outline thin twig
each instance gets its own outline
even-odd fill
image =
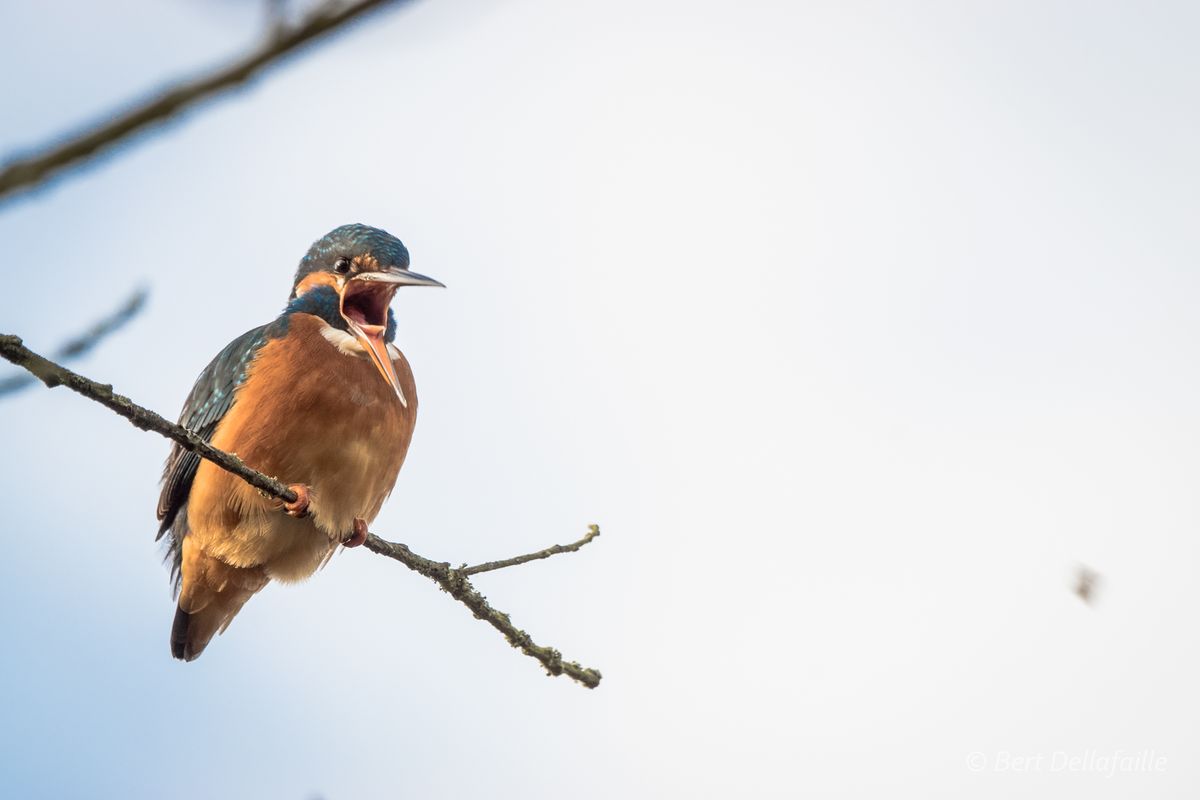
[[[527,633],[513,625],[508,615],[493,608],[468,580],[470,574],[511,566],[562,552],[574,551],[599,535],[599,526],[592,525],[587,536],[572,545],[551,547],[537,553],[469,568],[455,569],[446,562],[437,562],[414,553],[404,544],[389,542],[370,533],[365,544],[373,552],[390,557],[431,580],[474,613],[475,617],[488,623],[502,634],[512,646],[540,662],[550,675],[566,675],[588,688],[597,688],[601,679],[600,671],[562,660],[561,653],[553,648],[537,645]],[[213,447],[194,433],[114,392],[112,386],[97,383],[29,350],[17,336],[0,334],[0,356],[27,370],[51,388],[61,385],[104,405],[139,428],[160,433],[270,495],[290,503],[298,498],[286,485],[247,466],[236,456]]]
[[[502,633],[511,645],[541,662],[548,674],[555,676],[565,674],[588,688],[597,688],[602,676],[598,670],[583,667],[576,662],[563,661],[561,653],[554,648],[537,645],[527,633],[513,625],[508,615],[493,608],[469,581],[464,570],[451,568],[447,562],[436,562],[415,554],[404,544],[389,542],[370,533],[364,545],[373,552],[390,557],[439,584],[441,588],[472,611],[477,619],[483,620]],[[598,527],[593,525],[593,529],[598,533]]]
[[[177,82],[131,108],[107,115],[105,119],[72,135],[55,137],[54,144],[10,161],[0,171],[0,200],[21,189],[38,185],[69,166],[77,166],[153,124],[173,116],[212,95],[237,87],[294,50],[319,37],[380,6],[410,0],[360,0],[347,4],[332,2],[321,3],[293,27],[282,26],[250,52],[225,65],[192,79]]]
[[[266,28],[270,36],[277,37],[286,31],[287,25],[287,4],[286,0],[266,0],[265,5]]]
[[[138,288],[117,310],[94,324],[86,331],[63,344],[52,356],[59,361],[68,361],[81,357],[91,350],[104,338],[122,327],[144,307],[148,294],[144,288]],[[17,373],[0,380],[0,396],[16,392],[33,384],[37,380],[29,373]]]
[[[467,576],[514,566],[536,560],[546,559],[553,555],[577,551],[601,534],[598,525],[590,525],[588,534],[581,539],[569,545],[560,545],[556,544],[536,552],[496,561],[491,561],[468,567],[464,564],[457,571]]]

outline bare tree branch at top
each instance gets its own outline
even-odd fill
[[[322,2],[292,27],[280,19],[266,40],[250,52],[208,73],[170,85],[145,101],[110,115],[108,120],[86,127],[80,132],[51,139],[55,143],[8,160],[0,170],[0,203],[19,192],[44,185],[70,168],[76,168],[156,124],[175,116],[207,98],[240,86],[285,56],[309,43],[334,31],[368,12],[387,5],[399,5],[412,0],[358,0],[354,2]]]

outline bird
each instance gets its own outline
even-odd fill
[[[171,656],[189,662],[199,657],[215,634],[223,633],[248,600],[272,580],[287,584],[308,578],[326,563],[339,546],[353,547],[364,543],[369,527],[394,486],[413,436],[418,400],[410,364],[394,343],[397,319],[389,306],[400,286],[445,286],[437,280],[411,271],[409,252],[400,240],[383,230],[361,224],[339,226],[315,242],[300,261],[287,304],[278,317],[235,338],[201,372],[185,402],[178,422],[221,450],[238,454],[247,465],[287,483],[298,499],[288,503],[265,495],[240,479],[176,444],[166,460],[157,510],[159,540],[166,536],[176,610],[170,634]]]

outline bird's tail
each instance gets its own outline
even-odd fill
[[[213,636],[223,632],[250,597],[266,585],[269,580],[261,567],[243,568],[233,567],[196,549],[189,552],[188,542],[185,538],[183,580],[170,638],[171,652],[175,658],[188,661],[198,658]]]

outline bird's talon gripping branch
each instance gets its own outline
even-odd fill
[[[304,484],[291,484],[287,487],[297,495],[297,500],[290,502],[285,502],[283,507],[288,515],[297,518],[303,518],[307,516],[310,503],[310,491],[308,486]]]
[[[353,531],[342,543],[345,547],[350,548],[362,545],[366,540],[368,532],[368,526],[365,520],[358,518],[354,518]]]

